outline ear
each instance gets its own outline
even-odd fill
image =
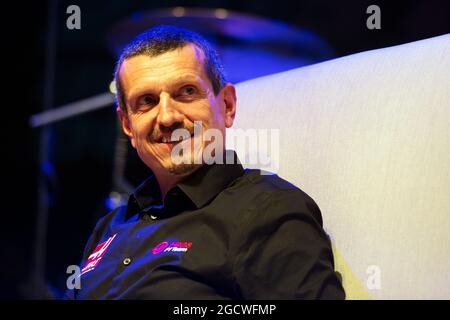
[[[222,89],[222,98],[224,102],[225,108],[225,115],[224,113],[225,125],[228,129],[229,128],[233,125],[234,120],[236,111],[236,101],[237,103],[236,92],[235,88],[231,83],[227,83]]]
[[[123,110],[119,105],[116,109],[124,134],[129,138],[133,147],[135,147],[135,143],[133,137],[129,119],[127,113],[123,111]]]

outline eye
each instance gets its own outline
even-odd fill
[[[152,95],[143,95],[145,96],[141,96],[138,100],[136,106],[138,109],[148,107],[152,107],[158,104],[159,102],[159,98]]]
[[[181,90],[180,94],[183,96],[190,96],[194,95],[197,91],[196,87],[195,87],[191,85],[187,85],[189,86],[184,86]]]
[[[151,95],[146,95],[142,97],[142,103],[145,104],[152,105],[157,103],[158,101],[158,99]]]

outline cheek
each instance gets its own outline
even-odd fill
[[[142,140],[146,140],[148,136],[152,131],[153,130],[152,125],[153,121],[151,117],[145,115],[141,115],[143,116],[135,116],[133,120],[131,128],[133,136],[133,137],[136,141],[137,142]]]
[[[218,102],[214,101],[214,104],[212,104],[211,110],[214,123],[214,126],[220,128],[224,126],[224,107]]]
[[[195,105],[190,106],[183,111],[184,116],[191,122],[194,123],[194,121],[201,121],[203,126],[210,126],[213,121],[214,121],[213,116],[214,118],[214,111],[211,106],[206,100],[204,103],[199,103]]]

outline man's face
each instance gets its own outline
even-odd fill
[[[131,143],[138,153],[143,162],[155,172],[177,174],[187,174],[199,166],[193,159],[195,153],[202,153],[207,144],[200,135],[199,139],[200,143],[193,143],[194,121],[201,121],[201,128],[203,133],[209,129],[218,129],[225,139],[225,129],[233,124],[236,100],[234,87],[228,83],[215,97],[212,86],[204,70],[202,51],[193,45],[187,45],[182,48],[153,57],[142,55],[133,57],[124,61],[119,71],[119,75],[124,93],[127,112],[117,109],[125,134],[131,139]],[[178,148],[190,145],[192,157],[190,164],[175,164],[172,157],[172,150],[178,143]],[[173,131],[180,128],[187,129],[191,137],[179,142],[168,142]]]

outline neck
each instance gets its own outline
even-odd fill
[[[159,185],[162,197],[163,200],[168,191],[173,188],[176,184],[182,180],[185,176],[168,174],[167,175],[154,173],[156,178],[157,178]]]
[[[182,180],[189,176],[195,171],[199,168],[197,168],[193,170],[189,172],[181,174],[174,174],[169,172],[165,170],[158,171],[154,171],[155,176],[158,182],[160,188],[162,199],[163,201],[168,191],[174,187]]]

